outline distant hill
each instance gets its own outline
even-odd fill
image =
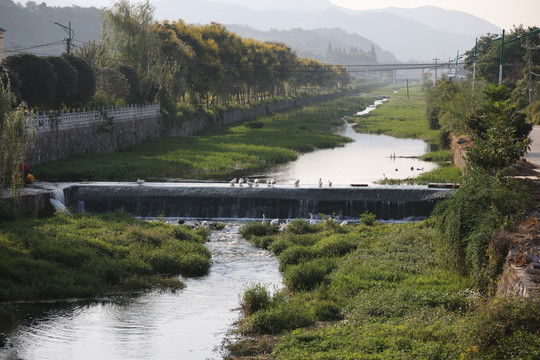
[[[286,43],[289,46],[301,57],[311,57],[320,61],[331,63],[337,63],[346,64],[347,61],[345,56],[337,57],[339,52],[342,56],[345,52],[350,59],[349,63],[358,63],[382,61],[384,62],[397,61],[392,53],[383,50],[371,41],[357,34],[350,34],[338,28],[330,29],[324,29],[306,30],[302,29],[261,31],[248,26],[240,25],[226,25],[227,29],[238,34],[242,37],[255,39],[261,41],[274,41]],[[375,52],[375,58],[368,53],[372,50],[372,45]],[[328,54],[330,44],[334,54]]]
[[[190,23],[208,23],[213,21],[225,24],[240,24],[267,31],[272,29],[285,30],[302,28],[308,30],[325,28],[332,29],[338,27],[349,33],[355,33],[372,41],[383,49],[392,52],[399,60],[430,60],[436,57],[443,59],[455,56],[457,51],[463,52],[472,48],[476,38],[489,32],[497,32],[497,28],[492,24],[468,14],[430,7],[407,10],[401,13],[396,10],[377,10],[366,12],[354,11],[338,7],[325,0],[317,0],[317,11],[299,10],[297,6],[284,8],[294,10],[256,10],[246,6],[227,4],[217,1],[161,0],[156,3],[156,18],[174,20],[181,18]],[[455,25],[455,30],[443,18],[447,15]],[[471,29],[468,24],[473,24]]]
[[[71,27],[74,32],[74,45],[81,45],[88,40],[99,39],[101,35],[101,29],[100,10],[94,7],[85,8],[79,7],[48,7],[45,3],[37,4],[31,1],[27,2],[25,7],[10,0],[0,0],[0,27],[7,31],[4,35],[6,56],[10,56],[12,50],[21,49],[27,49],[35,54],[50,55],[57,55],[63,52],[65,48],[63,40],[67,35],[64,30],[52,22],[57,22],[66,26],[71,22]]]
[[[472,15],[459,11],[442,9],[434,6],[425,6],[412,9],[398,8],[388,8],[383,10],[385,11],[421,23],[437,30],[455,33],[465,35],[476,35],[490,33],[500,33],[501,29],[489,22]]]

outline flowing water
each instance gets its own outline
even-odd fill
[[[417,176],[421,173],[434,169],[437,165],[415,158],[428,152],[429,145],[421,140],[396,138],[384,135],[365,134],[357,133],[350,124],[335,128],[335,134],[351,138],[353,141],[341,147],[319,150],[301,155],[296,161],[277,167],[266,174],[258,174],[253,177],[274,178],[280,183],[287,183],[292,184],[296,179],[300,179],[300,184],[316,184],[321,177],[326,187],[329,179],[334,185],[366,184],[372,184],[384,178],[404,178]],[[362,116],[368,113],[384,102],[384,100],[379,100],[356,115]]]
[[[76,359],[222,359],[219,348],[233,322],[238,318],[239,296],[245,286],[254,283],[262,283],[272,287],[281,287],[281,275],[278,270],[278,260],[268,252],[255,248],[238,234],[239,223],[227,223],[226,229],[219,231],[213,229],[208,247],[212,254],[213,263],[209,275],[199,278],[185,279],[186,288],[175,293],[154,291],[130,297],[119,297],[104,299],[53,303],[0,305],[0,332],[6,333],[11,347],[0,351],[0,359],[50,360]]]
[[[209,275],[199,278],[185,279],[187,287],[174,293],[156,291],[130,296],[85,300],[73,300],[50,303],[30,303],[0,304],[0,332],[8,335],[8,346],[0,351],[0,359],[48,360],[81,359],[221,359],[220,346],[232,324],[238,317],[239,296],[246,284],[261,283],[277,287],[281,286],[281,275],[278,270],[278,260],[269,253],[254,247],[238,235],[239,222],[229,222],[224,230],[213,231],[208,246],[213,255],[213,263]],[[278,168],[259,177],[275,178],[282,183],[292,183],[299,178],[302,184],[316,184],[320,177],[337,185],[372,183],[383,178],[414,176],[435,166],[412,157],[421,155],[427,151],[427,144],[418,140],[397,139],[386,136],[358,134],[348,124],[336,130],[338,134],[352,138],[354,141],[341,148],[317,151],[303,155],[295,162]],[[373,110],[381,101],[366,109],[361,115]],[[63,194],[54,195],[61,203]]]

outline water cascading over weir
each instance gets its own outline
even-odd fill
[[[173,217],[225,219],[260,218],[264,215],[268,218],[293,219],[298,218],[309,218],[309,214],[324,214],[346,219],[355,219],[368,210],[382,220],[395,220],[426,217],[430,215],[437,202],[449,196],[448,190],[419,187],[341,187],[324,188],[312,187],[297,188],[286,185],[271,187],[262,186],[258,187],[236,186],[232,187],[227,184],[155,183],[147,183],[143,185],[120,183],[84,184],[74,185],[65,189],[67,206],[79,212],[98,213],[120,210],[142,217],[153,217],[160,216]]]

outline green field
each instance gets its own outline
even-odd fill
[[[215,126],[202,131],[194,136],[152,140],[112,154],[78,155],[65,159],[34,166],[32,172],[38,180],[49,181],[113,180],[118,181],[135,181],[138,177],[150,180],[204,179],[225,180],[237,175],[246,176],[273,166],[295,160],[300,153],[312,151],[318,148],[330,148],[346,144],[349,139],[332,134],[330,130],[334,125],[341,124],[343,116],[350,115],[364,108],[374,100],[370,97],[348,97],[295,110],[263,117],[242,123],[226,126]]]
[[[384,134],[401,138],[410,138],[421,139],[429,143],[438,144],[438,130],[430,130],[425,115],[426,104],[424,94],[416,88],[411,88],[408,99],[406,89],[401,89],[396,92],[390,91],[386,91],[386,94],[390,98],[384,104],[368,114],[356,118],[356,123],[354,127],[357,132],[366,133]],[[390,89],[381,89],[377,93],[384,94],[386,90]]]

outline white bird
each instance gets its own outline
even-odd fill
[[[146,182],[143,180],[138,178],[136,182],[140,185],[142,185]]]
[[[267,186],[270,187],[271,187],[272,183],[271,185],[271,180],[269,179],[267,179]]]
[[[328,180],[328,186],[331,187],[332,187],[332,181]]]
[[[244,181],[244,179],[243,178],[239,178],[238,182],[240,187],[241,185],[242,187],[242,185]]]
[[[279,219],[276,218],[276,219],[271,220],[270,225],[271,226],[277,226],[279,222]]]
[[[345,226],[348,225],[348,221],[345,220],[340,223],[341,226]]]
[[[248,187],[252,188],[250,187],[252,187],[254,183],[249,180],[247,180],[247,183]]]
[[[263,224],[264,226],[265,222],[265,215],[264,213],[262,219],[261,224]]]
[[[300,181],[301,180],[297,179],[294,184],[297,188],[298,187],[300,182]]]
[[[318,182],[318,186],[321,187],[322,187],[323,183],[321,177]]]
[[[310,218],[309,223],[311,225],[317,224],[316,223],[316,222],[313,218],[313,214],[311,213],[309,213]]]
[[[231,180],[230,183],[231,186],[234,186],[237,181],[237,179],[235,178]]]
[[[254,184],[257,188],[259,185],[259,180],[257,179],[254,180]]]

